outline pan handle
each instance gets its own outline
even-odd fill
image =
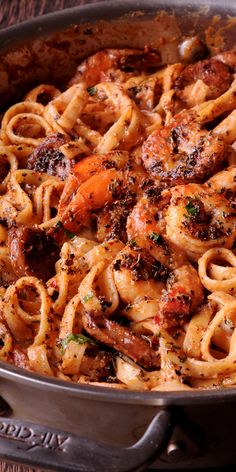
[[[55,429],[15,419],[0,417],[0,454],[2,458],[15,462],[18,462],[36,467],[43,467],[48,470],[72,472],[78,471],[85,472],[103,472],[109,470],[109,472],[128,472],[142,470],[158,456],[167,445],[172,431],[172,414],[167,410],[163,409],[156,414],[141,439],[132,446],[127,448],[117,447],[98,443],[66,432],[62,432]]]

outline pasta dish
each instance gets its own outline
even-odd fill
[[[74,382],[133,390],[187,390],[236,386],[236,74],[236,51],[230,50],[209,58],[203,43],[196,36],[191,47],[198,55],[190,60],[182,55],[182,62],[168,65],[162,64],[161,53],[147,46],[144,50],[108,49],[97,52],[81,63],[66,89],[58,90],[55,86],[42,84],[29,91],[22,101],[11,106],[2,117],[0,136],[0,306],[0,359],[38,373]]]

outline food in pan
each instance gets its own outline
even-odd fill
[[[43,374],[74,382],[136,390],[186,390],[236,385],[236,257],[235,253],[236,223],[236,77],[236,52],[228,51],[193,62],[184,62],[187,42],[181,51],[183,62],[163,66],[160,52],[147,47],[143,50],[109,49],[98,52],[81,63],[65,91],[50,85],[40,85],[29,92],[21,102],[10,107],[2,117],[0,141],[1,171],[0,222],[1,308],[0,331],[0,358],[15,365]],[[207,49],[196,37],[193,43],[199,56],[207,55]]]

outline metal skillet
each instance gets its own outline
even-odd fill
[[[236,460],[235,435],[236,413],[236,388],[220,390],[184,392],[135,392],[67,383],[33,374],[0,361],[0,384],[1,406],[0,429],[0,454],[6,459],[58,471],[80,471],[89,472],[112,471],[116,472],[142,470],[151,465],[152,470],[171,470],[198,469],[233,464]],[[3,107],[17,100],[31,87],[47,80],[58,85],[66,84],[81,59],[104,47],[131,47],[138,48],[150,43],[161,50],[163,63],[171,63],[179,60],[178,45],[183,37],[196,34],[201,36],[212,23],[213,15],[221,15],[218,26],[226,26],[229,15],[236,16],[236,2],[216,0],[192,0],[191,4],[184,0],[168,0],[164,2],[156,0],[115,0],[108,3],[102,3],[75,8],[52,14],[0,31],[0,101]],[[231,46],[236,36],[236,30],[234,26],[225,30],[225,49]],[[212,43],[212,50],[218,45]]]

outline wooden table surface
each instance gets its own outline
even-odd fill
[[[4,28],[41,15],[71,7],[81,5],[88,3],[95,3],[103,0],[0,0],[0,28]],[[0,472],[44,472],[41,470],[16,464],[12,464],[4,462],[0,462]]]

